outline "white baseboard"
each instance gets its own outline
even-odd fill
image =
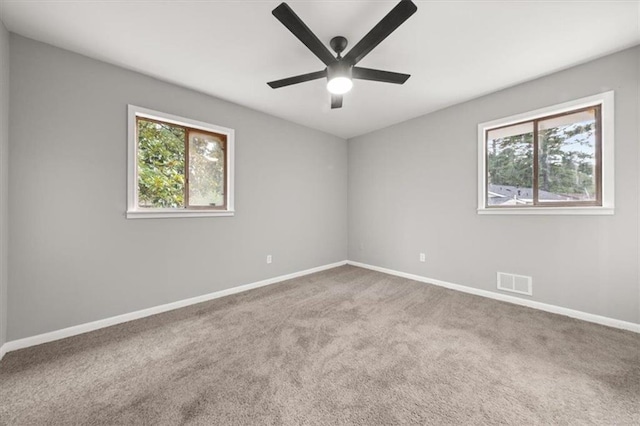
[[[218,298],[273,284],[295,278],[345,265],[348,261],[342,261],[272,278],[203,295],[145,309],[83,324],[16,340],[6,342],[0,349],[0,361],[6,353],[17,350],[77,335],[122,323],[169,311]]]
[[[620,329],[631,331],[636,333],[640,333],[640,324],[620,320],[553,305],[479,289],[421,276],[366,264],[354,261],[347,261],[347,264],[421,282],[435,285],[462,292],[520,305],[585,321]]]
[[[352,261],[342,261],[264,280],[162,305],[112,317],[8,342],[0,347],[0,360],[9,352],[85,333],[118,324],[142,318],[230,295],[292,279],[333,268],[347,264],[425,283],[439,286],[458,291],[537,309],[611,327],[640,333],[640,324],[633,323],[584,312],[488,291],[412,274]]]

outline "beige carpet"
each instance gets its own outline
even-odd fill
[[[609,424],[628,425],[640,423],[640,335],[439,288],[346,265],[339,268],[60,341],[7,354],[0,366],[0,423],[4,425],[185,424],[293,424],[318,425],[355,424]]]

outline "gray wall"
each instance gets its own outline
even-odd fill
[[[11,38],[10,185],[9,341],[261,280],[347,259],[347,145],[344,140],[248,109],[12,34]],[[128,103],[236,129],[236,217],[126,220],[126,107]],[[266,254],[273,254],[273,264],[266,265]]]
[[[638,89],[640,48],[636,47],[598,60],[396,125],[349,141],[349,259],[486,290],[496,291],[496,270],[533,276],[534,300],[636,323],[640,322],[638,262],[639,192],[638,159]],[[477,216],[477,124],[483,122],[614,89],[615,91],[615,145],[616,211],[614,216]],[[426,252],[427,263],[418,262],[419,252]]]
[[[7,269],[8,253],[7,249],[8,241],[8,163],[9,127],[9,34],[0,20],[0,348],[7,340],[7,280],[8,276]]]
[[[11,111],[7,99],[7,32],[0,27],[0,209],[7,207],[7,163],[12,163],[9,179],[9,286],[8,341],[187,298],[341,260],[347,259],[347,228],[349,224],[348,259],[493,291],[496,269],[534,276],[534,300],[639,323],[639,253],[638,92],[640,49],[633,49],[348,141],[348,180],[347,175],[347,144],[343,140],[189,90],[11,34]],[[560,216],[480,216],[476,215],[477,123],[609,90],[616,90],[616,215],[592,217]],[[130,103],[236,129],[236,217],[222,218],[126,220],[126,105]],[[7,215],[3,210],[0,228],[0,266],[6,261]],[[1,309],[6,314],[6,278],[0,274]],[[427,252],[427,263],[418,263],[418,252]],[[272,266],[265,263],[267,253],[275,256]],[[12,141],[7,160],[8,135]],[[7,114],[12,125],[7,135]],[[7,324],[0,314],[1,330]]]

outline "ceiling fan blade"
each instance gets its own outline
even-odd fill
[[[408,74],[399,73],[366,68],[358,67],[354,67],[352,70],[352,77],[355,79],[369,80],[373,81],[391,83],[398,84],[402,84],[411,76]]]
[[[326,65],[333,63],[336,59],[332,53],[328,49],[286,3],[282,3],[272,11],[273,15],[288,29],[310,50]]]
[[[318,79],[323,78],[327,76],[326,70],[314,72],[291,77],[279,80],[273,81],[267,83],[270,87],[274,89],[287,86],[304,82]]]
[[[342,107],[343,97],[342,95],[338,95],[332,94],[331,97],[331,109],[335,109],[340,108]]]
[[[394,31],[412,15],[416,12],[417,6],[410,0],[402,0],[366,35],[344,56],[344,60],[354,65],[364,58],[367,54]]]

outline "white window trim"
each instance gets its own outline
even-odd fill
[[[484,215],[614,215],[614,90],[560,104],[555,105],[508,117],[478,124],[478,204],[477,213]],[[601,104],[602,138],[602,206],[552,207],[531,206],[512,208],[507,207],[491,208],[485,207],[486,193],[486,143],[485,138],[486,130],[535,119],[554,114],[566,112]]]
[[[128,202],[126,214],[126,219],[155,218],[200,217],[234,216],[234,130],[227,128],[149,109],[128,104],[128,155],[127,186]],[[139,208],[137,185],[138,180],[137,169],[137,140],[136,117],[149,118],[206,131],[227,135],[227,152],[226,177],[227,181],[226,210],[205,210],[201,209],[195,210],[165,208],[159,209]]]

